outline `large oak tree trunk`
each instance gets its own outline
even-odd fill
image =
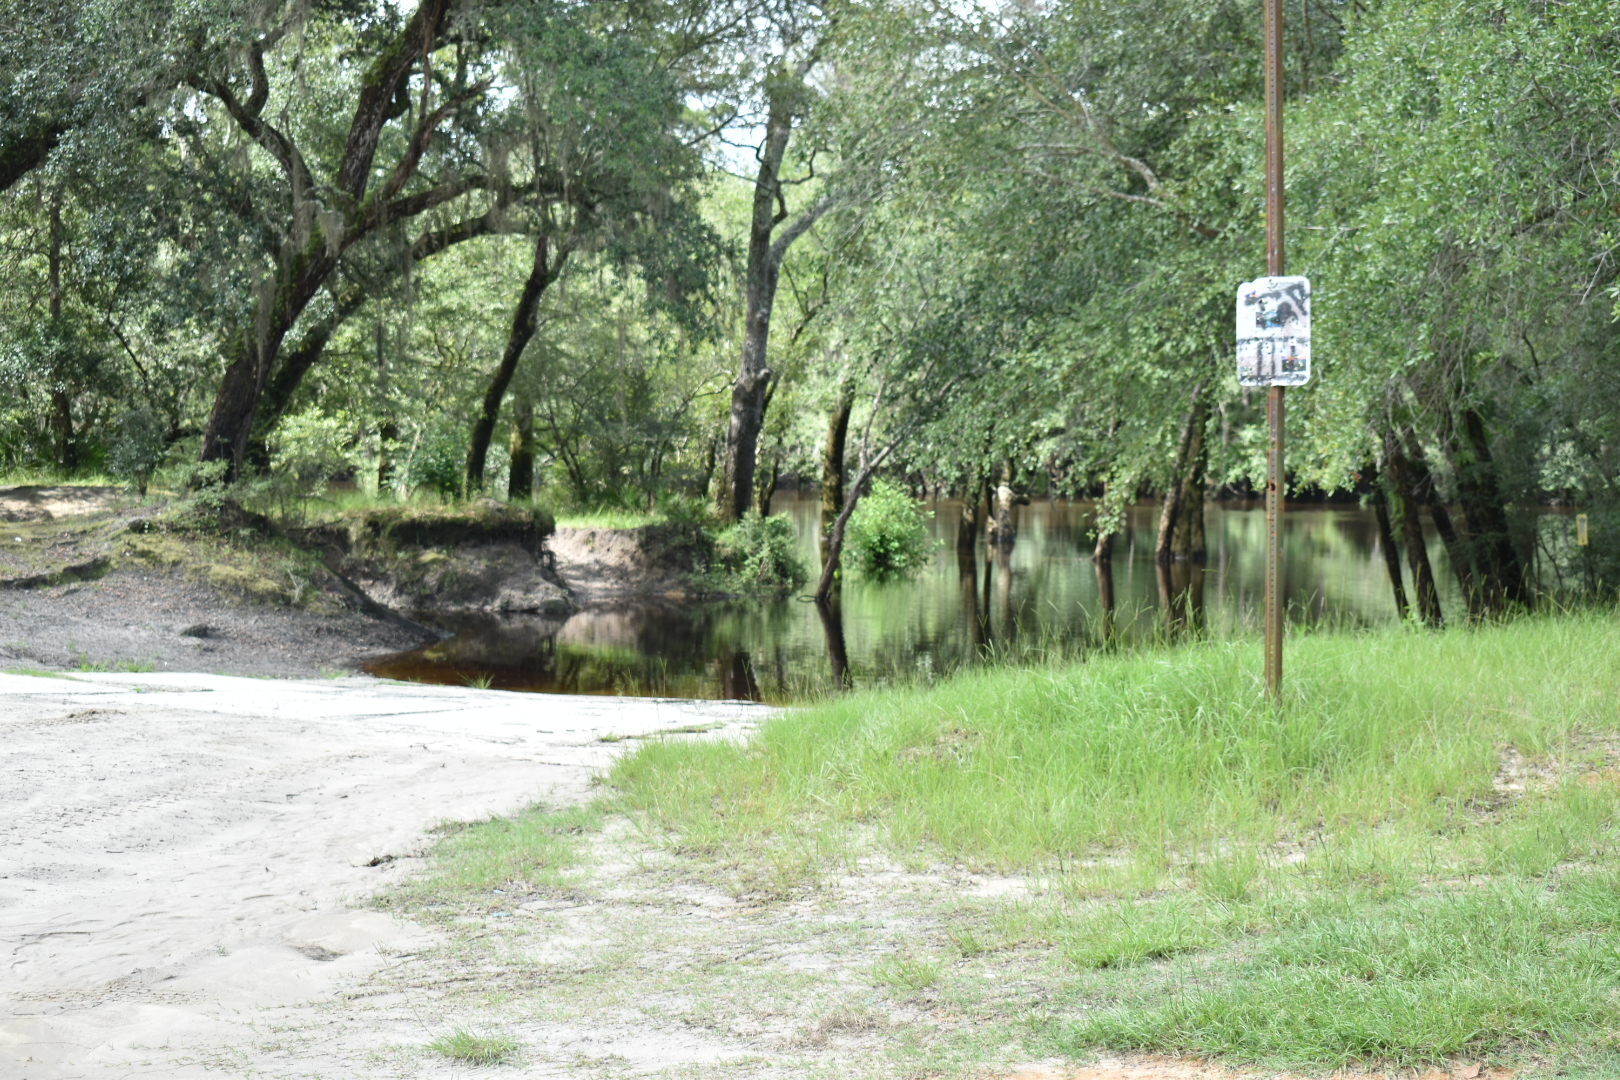
[[[272,270],[254,294],[251,318],[232,335],[228,360],[203,434],[201,462],[225,462],[225,479],[235,478],[242,468],[262,397],[287,335],[335,270],[341,252],[388,223],[418,214],[466,190],[462,185],[442,185],[430,192],[396,198],[407,181],[418,173],[427,127],[410,140],[412,149],[389,171],[373,168],[382,132],[417,61],[436,47],[454,0],[422,0],[404,27],[372,57],[361,79],[339,163],[326,184],[317,183],[296,143],[261,115],[269,96],[261,55],[255,53],[258,68],[249,98],[239,99],[228,81],[194,74],[187,82],[219,100],[242,131],[277,160],[289,180],[293,212]],[[323,206],[319,200],[327,194],[336,194],[339,208]],[[388,179],[372,184],[379,171],[388,173]]]
[[[479,414],[473,428],[465,473],[466,493],[470,496],[483,489],[488,451],[499,416],[501,406],[523,354],[538,327],[538,311],[542,296],[561,270],[569,254],[568,247],[563,247],[552,261],[549,237],[543,236],[537,240],[530,273],[520,294],[503,354],[484,396]]]

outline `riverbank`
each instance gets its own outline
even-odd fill
[[[657,527],[632,530],[567,529],[553,539],[550,517],[540,510],[489,503],[364,506],[317,521],[275,522],[228,501],[174,496],[142,500],[111,486],[31,486],[0,489],[0,670],[99,671],[192,671],[288,677],[330,676],[358,672],[368,661],[435,641],[469,619],[555,624],[580,609],[613,610],[629,597],[678,595],[683,579],[678,552]]]
[[[1289,700],[1277,711],[1262,698],[1255,645],[1210,643],[1059,667],[967,673],[932,689],[861,694],[770,719],[746,742],[650,743],[616,765],[592,812],[472,828],[442,843],[430,874],[398,892],[389,908],[439,922],[469,982],[439,999],[449,1024],[510,1040],[509,1057],[549,1064],[551,1027],[639,1015],[650,1028],[685,1031],[733,1076],[948,1077],[1059,1075],[1100,1055],[1148,1055],[1095,1075],[1223,1076],[1227,1067],[1322,1077],[1337,1069],[1407,1076],[1611,1076],[1620,1065],[1620,972],[1611,941],[1620,924],[1616,822],[1620,793],[1620,616],[1538,618],[1466,631],[1299,635],[1290,646]],[[498,839],[500,857],[469,859]]]

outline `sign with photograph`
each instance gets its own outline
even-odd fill
[[[1309,279],[1302,276],[1260,277],[1242,284],[1237,291],[1236,312],[1238,382],[1246,387],[1303,385],[1309,381],[1311,366],[1311,312]]]

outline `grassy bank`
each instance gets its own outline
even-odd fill
[[[882,1002],[871,1061],[923,1063],[941,1075],[967,1075],[984,1063],[1112,1050],[1186,1054],[1321,1072],[1354,1061],[1389,1067],[1444,1060],[1507,1061],[1534,1075],[1614,1076],[1620,1065],[1620,868],[1614,856],[1620,771],[1620,617],[1586,613],[1435,634],[1413,631],[1303,636],[1290,643],[1287,700],[1277,709],[1263,698],[1254,643],[1210,643],[1039,670],[986,670],[961,675],[932,690],[859,694],[771,719],[747,744],[669,740],[645,745],[611,770],[603,827],[577,843],[597,852],[596,871],[556,851],[560,827],[529,853],[505,842],[501,864],[466,877],[468,832],[459,837],[438,897],[563,870],[574,890],[614,892],[600,868],[631,850],[648,889],[708,889],[750,902],[793,925],[810,909],[831,971],[815,985],[719,964],[705,993],[724,1002],[735,985],[773,1002],[791,985],[799,1007],[837,1016]],[[515,834],[499,823],[485,827],[498,846]],[[866,998],[834,989],[855,978]]]

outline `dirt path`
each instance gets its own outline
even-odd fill
[[[0,783],[0,1075],[10,1080],[113,1077],[384,1075],[352,1071],[352,1057],[301,1040],[278,1054],[261,1049],[278,1028],[308,1030],[337,992],[356,993],[377,969],[424,940],[424,930],[352,905],[410,868],[431,824],[581,799],[592,773],[624,745],[599,740],[715,721],[744,726],[762,711],[746,705],[524,695],[346,679],[319,682],[253,680],[220,676],[87,674],[64,679],[0,675],[0,738],[8,749]]]

